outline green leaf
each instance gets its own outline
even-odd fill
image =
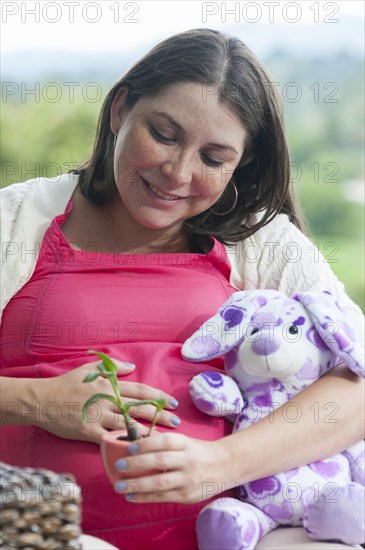
[[[162,398],[161,399],[151,400],[129,401],[124,404],[124,408],[125,408],[129,411],[130,408],[134,407],[138,407],[142,405],[151,405],[155,407],[157,411],[158,412],[162,410],[166,405],[166,400]]]
[[[129,409],[129,408],[133,407],[147,404],[151,404],[151,402],[146,400],[143,400],[139,401],[129,401],[125,403],[124,404],[125,407]]]
[[[159,411],[166,407],[166,400],[164,398],[160,398],[160,399],[155,400],[155,405],[156,407]]]
[[[109,394],[99,393],[100,394],[96,394],[89,399],[87,400],[82,409],[82,417],[84,422],[88,422],[87,414],[87,410],[91,405],[95,404],[98,400],[102,399],[106,399],[110,401],[118,407],[119,410],[118,404],[115,398]]]
[[[97,369],[98,369],[100,373],[107,377],[114,376],[114,373],[110,373],[109,369],[108,371],[107,369],[104,362],[100,363],[102,364],[97,365]]]
[[[101,352],[98,352],[94,350],[89,350],[85,353],[95,355],[100,358],[103,362],[102,364],[105,368],[106,369],[105,373],[102,374],[109,373],[117,374],[117,368],[113,361],[111,360],[109,356]]]
[[[160,410],[165,407],[166,403],[167,402],[163,399],[158,399],[156,400],[146,400],[132,401],[128,401],[128,402],[124,404],[130,406],[128,407],[143,405],[151,405],[156,407],[160,409]]]
[[[150,428],[148,432],[148,435],[150,435],[155,426],[157,422],[157,418],[159,411],[163,409],[165,407],[166,403],[165,399],[161,398],[154,401],[154,405],[156,408],[155,414],[152,421]]]
[[[116,366],[112,360],[105,354],[100,352],[94,352],[96,356],[98,356],[103,361],[103,365],[106,369],[108,373],[118,374],[117,373],[118,371]]]
[[[90,382],[94,380],[100,376],[100,373],[96,371],[90,371],[84,379],[83,382]]]

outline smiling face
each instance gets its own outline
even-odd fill
[[[127,90],[123,89],[113,102],[110,123],[111,129],[117,136],[114,161],[114,174],[118,192],[117,199],[120,208],[126,212],[137,228],[156,231],[167,231],[176,235],[181,231],[183,221],[206,210],[214,204],[222,194],[243,154],[247,133],[242,123],[227,106],[220,102],[217,95],[203,95],[203,85],[195,82],[181,82],[167,85],[156,96],[144,96],[131,108],[124,105]]]

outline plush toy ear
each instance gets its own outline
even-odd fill
[[[358,341],[353,321],[331,293],[327,291],[321,292],[300,292],[293,296],[292,298],[302,303],[312,320],[317,331],[324,342],[332,352],[338,356],[354,373],[361,377],[365,378],[364,351]]]
[[[207,320],[184,344],[182,348],[182,354],[184,358],[190,361],[201,361],[215,358],[225,354],[241,343],[250,327],[250,322],[253,315],[259,308],[263,306],[273,297],[282,296],[282,294],[273,290],[257,290],[252,291],[240,291],[233,294],[223,305],[214,316]]]

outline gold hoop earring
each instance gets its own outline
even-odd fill
[[[235,195],[235,196],[233,204],[227,211],[221,212],[214,211],[212,208],[209,208],[210,212],[215,215],[218,216],[224,216],[232,212],[235,208],[237,204],[238,200],[238,191],[236,186],[234,182],[232,181],[230,181],[234,189]]]

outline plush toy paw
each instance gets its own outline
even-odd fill
[[[276,523],[260,510],[247,503],[244,503],[231,498],[225,498],[214,502],[203,509],[198,518],[197,523],[197,528],[198,544],[199,550],[221,550],[225,549],[234,550],[250,550],[254,549],[259,539],[263,537],[266,533],[276,527]]]
[[[353,482],[345,486],[340,487],[335,491],[331,497],[326,497],[319,501],[310,503],[306,508],[303,520],[303,524],[309,536],[316,540],[326,540],[339,541],[351,545],[364,543],[365,539],[365,487]]]

